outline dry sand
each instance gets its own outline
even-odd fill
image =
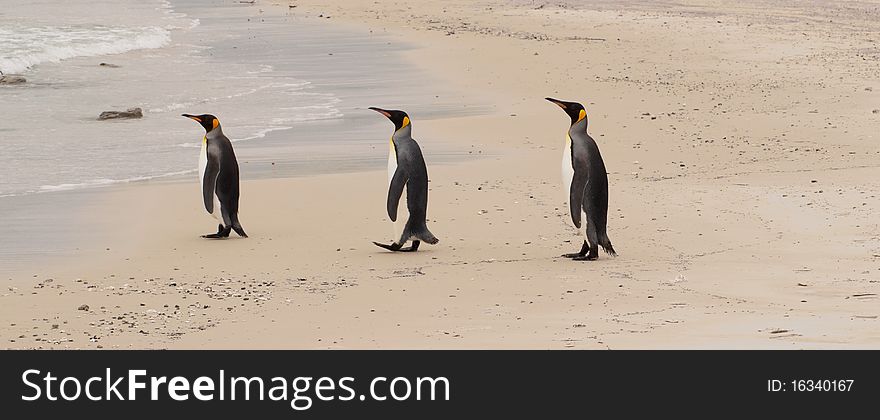
[[[385,171],[244,182],[241,220],[252,238],[205,242],[197,236],[212,229],[191,184],[146,184],[109,192],[101,209],[88,216],[115,231],[106,241],[83,248],[77,260],[18,274],[0,299],[0,339],[12,348],[880,348],[880,228],[877,221],[880,114],[880,8],[870,2],[696,2],[656,3],[491,1],[339,1],[328,7],[319,1],[261,2],[253,6],[365,29],[417,45],[403,56],[437,79],[494,105],[489,115],[414,121],[414,134],[424,147],[431,177],[429,225],[442,242],[415,254],[391,254],[374,247],[369,241],[391,239],[384,209]],[[557,256],[578,249],[580,241],[568,220],[558,170],[568,119],[545,96],[584,102],[610,174],[609,235],[621,256],[576,263]],[[431,166],[431,143],[442,139],[493,157],[449,166]],[[375,133],[378,145],[386,141],[389,131]]]

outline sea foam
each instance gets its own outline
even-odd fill
[[[7,73],[20,73],[37,64],[58,62],[62,60],[78,57],[88,57],[122,53],[135,50],[160,48],[168,44],[171,39],[169,30],[161,27],[114,27],[102,26],[86,27],[64,26],[44,26],[44,27],[12,28],[0,28],[0,71]]]
[[[112,185],[146,181],[185,175],[197,172],[194,168],[193,170],[176,171],[154,175],[149,175],[118,179],[108,179],[104,178],[91,180],[79,183],[67,183],[55,185],[41,185],[38,189],[26,192],[25,194],[30,193],[40,193],[71,190],[78,189],[99,187]],[[14,194],[8,194],[7,196],[11,196]]]

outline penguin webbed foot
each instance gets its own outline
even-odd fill
[[[589,244],[585,240],[580,251],[576,253],[563,254],[562,257],[571,259],[576,260],[582,260],[587,254],[590,250]]]
[[[392,244],[388,245],[374,241],[373,243],[377,246],[390,251],[397,252],[414,252],[418,250],[420,243],[419,241],[413,241],[413,244],[409,247],[403,248],[401,244],[394,242]]]
[[[374,241],[373,243],[377,246],[390,251],[397,251],[402,247],[398,244],[393,242],[392,244],[388,245]]]
[[[587,255],[580,255],[573,258],[571,259],[574,261],[593,261],[598,260],[598,255],[589,254]]]
[[[211,234],[202,235],[201,237],[207,239],[224,239],[228,237],[232,228],[224,228],[223,224],[218,225],[218,229],[217,233]]]

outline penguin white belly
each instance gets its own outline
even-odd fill
[[[572,144],[570,136],[567,135],[565,149],[564,147],[561,167],[563,186],[564,201],[570,206],[569,202],[571,198],[570,195],[571,185],[573,181],[574,174],[574,170],[572,162],[572,153],[571,148]],[[582,225],[579,231],[586,239],[586,213],[582,211],[582,218],[581,216]]]
[[[214,194],[213,200],[214,204],[213,207],[213,211],[211,214],[212,217],[216,219],[219,223],[225,225],[221,215],[222,215],[221,210],[221,205],[217,196]]]
[[[207,149],[206,140],[203,140],[200,153],[199,164],[200,198],[204,190],[204,176],[207,165]],[[213,212],[210,214],[223,225],[220,209],[220,204],[215,191],[212,192],[213,198]],[[199,201],[204,205],[203,198]]]
[[[396,221],[392,223],[393,227],[393,240],[397,241],[402,233],[402,227],[404,218],[400,210],[401,203],[406,203],[406,192],[405,189],[398,204],[398,216]],[[393,140],[390,145],[388,164],[388,188],[390,189],[391,182],[397,169],[397,161],[395,149],[394,149]]]
[[[571,138],[567,136],[566,145],[563,151],[562,163],[561,167],[563,184],[564,189],[563,191],[565,202],[569,204],[571,184],[572,184],[574,175],[574,169],[572,163]]]

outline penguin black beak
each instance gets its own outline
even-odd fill
[[[388,111],[375,107],[369,107],[368,109],[375,111],[389,118],[391,117],[391,115]]]
[[[567,110],[567,106],[564,102],[553,98],[547,97],[545,99],[555,104],[564,110]]]
[[[187,114],[180,114],[184,117],[190,118],[191,119],[197,122],[202,123],[202,120],[198,117],[193,115]]]

